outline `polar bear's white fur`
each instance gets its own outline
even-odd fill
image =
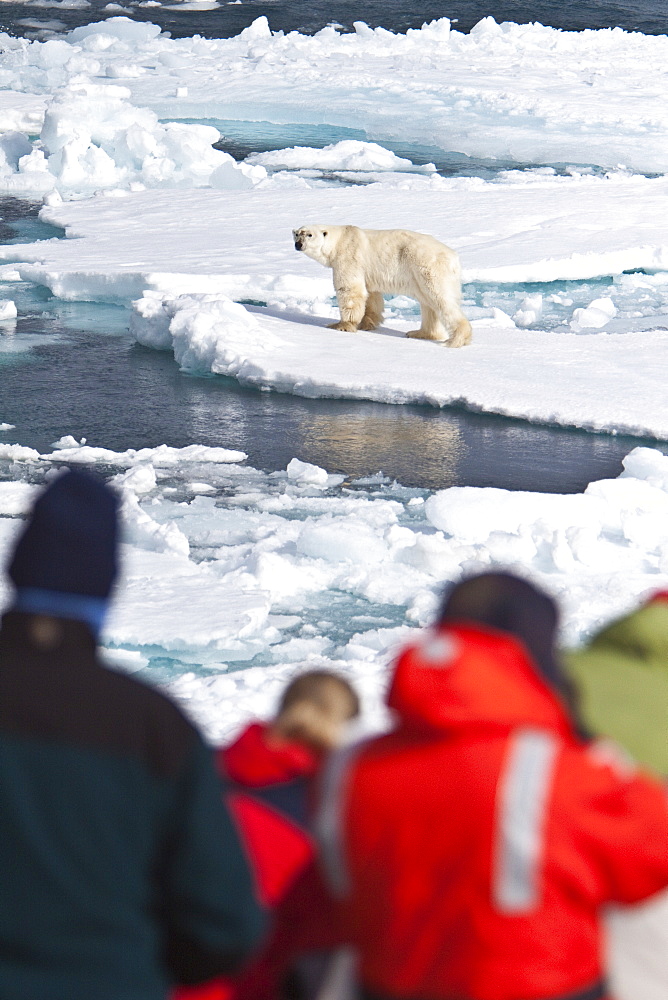
[[[449,347],[462,347],[471,341],[471,326],[461,310],[461,273],[458,254],[429,235],[403,230],[379,230],[363,229],[350,225],[305,225],[293,231],[295,248],[320,263],[333,269],[333,277],[341,318],[332,328],[347,331],[376,329],[382,321],[384,308],[383,293],[401,294],[417,299],[421,308],[421,327],[406,334],[410,337],[447,343]]]

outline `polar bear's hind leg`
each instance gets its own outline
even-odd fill
[[[423,315],[422,328],[431,329],[437,334],[424,339],[445,340],[448,347],[461,347],[470,343],[472,338],[472,327],[459,306],[461,291],[459,267],[453,267],[449,261],[444,273],[438,269],[425,268],[420,271],[420,291],[424,298],[421,302]],[[427,311],[438,318],[432,327],[428,327],[425,320]]]
[[[405,335],[410,338],[427,340],[444,343],[448,340],[448,333],[443,325],[437,312],[425,303],[421,303],[421,325],[419,329],[410,331]]]

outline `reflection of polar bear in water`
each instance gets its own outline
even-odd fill
[[[429,235],[403,230],[370,230],[351,226],[306,225],[293,232],[295,248],[320,263],[333,269],[333,278],[342,321],[332,325],[334,329],[348,331],[376,329],[383,320],[383,292],[408,295],[420,302],[422,317],[420,329],[409,332],[406,336],[447,343],[451,347],[462,347],[471,341],[471,326],[460,309],[461,275],[458,254]]]

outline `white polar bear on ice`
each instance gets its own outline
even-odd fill
[[[379,230],[363,229],[350,225],[305,225],[293,231],[295,248],[320,263],[333,269],[333,277],[341,318],[332,328],[347,331],[376,329],[383,320],[383,292],[401,294],[417,299],[421,308],[421,328],[409,332],[406,336],[445,343],[451,347],[460,347],[469,343],[472,335],[471,326],[461,310],[461,271],[457,253],[429,235],[403,230]]]

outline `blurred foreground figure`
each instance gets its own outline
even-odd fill
[[[583,729],[569,707],[571,692],[552,650],[557,616],[553,602],[528,583],[506,574],[487,573],[459,584],[447,596],[437,624],[399,654],[387,701],[398,717],[396,730],[340,755],[330,766],[321,817],[324,860],[331,891],[338,900],[344,929],[359,954],[363,998],[429,998],[433,1000],[607,1000],[600,916],[605,903],[638,901],[668,885],[668,802],[664,788],[649,776],[612,764],[577,734]]]
[[[566,661],[579,695],[583,717],[595,733],[613,739],[631,753],[634,759],[668,779],[668,591],[654,594],[638,608],[602,628],[584,647],[566,654]],[[665,1000],[668,996],[668,890],[641,906],[612,909],[606,916],[612,985],[619,1000]]]
[[[249,871],[233,823],[222,802],[212,757],[194,728],[168,699],[132,678],[105,668],[96,657],[96,642],[116,573],[117,501],[112,491],[90,476],[72,470],[57,478],[39,497],[14,552],[8,572],[16,588],[15,602],[2,621],[0,638],[0,998],[8,1000],[163,1000],[171,981],[192,982],[236,968],[259,939],[263,915],[254,899]]]
[[[615,740],[629,751],[635,759],[664,777],[668,777],[668,592],[662,591],[655,594],[639,608],[605,626],[582,648],[566,654],[567,666],[577,688],[583,716],[592,730]]]
[[[275,720],[267,723],[255,722],[246,727],[234,742],[218,751],[217,759],[227,803],[236,821],[252,863],[262,901],[267,907],[276,908],[292,883],[313,859],[315,846],[309,830],[314,780],[319,773],[324,757],[340,744],[347,723],[359,715],[359,697],[345,679],[327,671],[315,670],[298,675],[284,690]],[[286,989],[294,997],[309,992],[312,980],[321,979],[328,962],[318,957],[285,976],[260,959],[246,970],[245,977],[221,979],[201,987],[186,988],[178,991],[174,1000],[223,1000],[244,996],[247,989],[244,980],[247,976],[264,1000],[284,995]]]

